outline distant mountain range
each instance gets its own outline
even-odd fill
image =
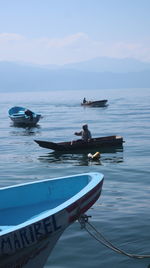
[[[150,88],[150,63],[143,62],[132,59],[123,59],[101,58],[97,58],[88,61],[60,66],[54,65],[37,65],[13,62],[0,62],[0,92],[5,91],[32,91],[39,90],[37,91],[48,90],[90,90],[94,89],[117,88]]]

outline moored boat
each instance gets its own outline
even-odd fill
[[[103,175],[99,173],[85,173],[76,175],[51,179],[2,188],[0,190],[0,268],[14,268],[18,267],[33,268],[33,267],[42,268],[60,236],[68,226],[83,215],[98,199],[101,193],[103,182]]]
[[[57,143],[48,141],[34,140],[39,146],[45,148],[60,152],[74,152],[86,150],[86,151],[90,149],[96,148],[100,150],[104,148],[120,146],[122,146],[123,142],[123,137],[119,136],[105,136],[107,137],[92,138],[90,141],[86,142],[80,139],[80,140],[65,142],[61,142]]]
[[[108,100],[104,99],[105,100],[91,101],[86,101],[81,103],[82,106],[97,107],[105,107],[107,104]]]
[[[15,106],[10,109],[9,109],[8,113],[11,120],[13,121],[14,125],[23,126],[21,125],[28,126],[32,126],[37,124],[41,117],[41,115],[33,112],[28,109],[27,109],[23,107]]]

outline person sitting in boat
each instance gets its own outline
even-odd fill
[[[26,108],[25,113],[26,115],[30,117],[30,120],[33,120],[33,112],[31,110],[27,109]]]
[[[84,104],[87,102],[85,97],[84,96],[83,103]]]
[[[82,136],[82,140],[86,142],[90,141],[92,138],[91,132],[89,131],[88,126],[87,124],[86,124],[82,126],[83,130],[79,132],[75,132],[74,134],[78,136]]]

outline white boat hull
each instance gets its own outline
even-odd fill
[[[32,125],[36,125],[40,119],[41,117],[41,115],[38,115],[34,116],[31,120],[29,117],[25,116],[17,116],[19,117],[10,116],[10,118],[13,122],[15,125],[28,125],[26,126]]]
[[[8,113],[11,120],[13,121],[14,125],[20,126],[18,125],[31,126],[32,126],[37,124],[41,117],[41,115],[33,112],[23,107],[15,106],[10,109],[9,109]]]

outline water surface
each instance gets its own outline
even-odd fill
[[[1,172],[0,185],[2,187],[19,183],[56,177],[93,171],[104,173],[105,179],[101,197],[87,213],[93,217],[89,221],[113,243],[120,248],[130,253],[141,254],[150,254],[150,211],[149,207],[150,201],[150,174],[149,170],[150,162],[150,126],[149,122],[150,114],[150,89],[138,89],[120,90],[71,91],[16,93],[0,93],[0,100],[1,109],[0,116],[1,127],[0,136],[0,168]],[[45,268],[53,267],[54,268],[85,268],[97,268],[102,267],[109,268],[113,266],[116,268],[147,268],[150,263],[150,259],[140,260],[130,259],[127,257],[111,251],[100,244],[92,238],[82,229],[77,221],[67,229],[61,237],[48,260]],[[125,142],[122,150],[106,152],[101,154],[100,161],[90,162],[86,154],[70,154],[58,155],[49,150],[39,147],[34,141],[34,139],[48,140],[56,142],[72,140],[76,138],[73,133],[80,130],[84,123],[88,124],[93,136],[94,137],[112,135],[120,135],[124,137]],[[15,105],[24,106],[36,112],[41,113],[43,117],[37,126],[33,128],[19,128],[13,126],[8,116],[8,109]],[[108,99],[108,107],[104,108],[85,108],[80,106],[83,97],[94,100],[103,99]]]

